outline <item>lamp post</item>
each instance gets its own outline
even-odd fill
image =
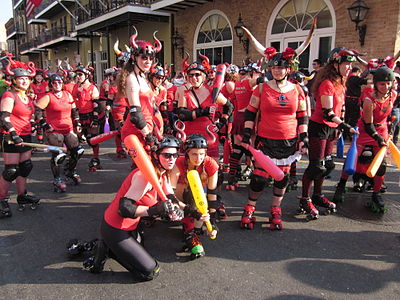
[[[364,44],[366,33],[367,26],[366,24],[359,26],[360,22],[364,21],[369,9],[370,9],[366,3],[362,0],[356,0],[348,9],[347,7],[351,21],[355,23],[356,27],[356,29],[359,33],[359,37],[360,45],[363,46]]]
[[[242,43],[244,49],[247,55],[249,52],[249,38],[247,38],[243,39],[244,35],[244,31],[241,26],[245,27],[241,17],[241,13],[239,13],[239,16],[238,21],[235,27],[234,27],[236,35],[239,39],[239,42]]]

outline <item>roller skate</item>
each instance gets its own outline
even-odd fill
[[[385,193],[387,191],[387,187],[385,183],[383,182],[381,186],[380,193]]]
[[[81,182],[82,181],[80,176],[77,172],[76,170],[72,170],[74,171],[69,171],[65,173],[65,176],[72,181],[74,185],[79,185]]]
[[[292,191],[297,190],[298,186],[297,187],[298,181],[297,176],[295,175],[290,175],[289,179],[289,183],[286,189],[286,192],[288,192]]]
[[[39,204],[40,198],[30,195],[29,195],[25,193],[25,194],[17,196],[18,209],[19,211],[23,211],[25,209],[25,205],[28,204],[30,204],[30,208],[33,210],[35,210]]]
[[[11,217],[12,215],[11,209],[10,208],[8,202],[10,200],[9,197],[5,197],[0,199],[0,218],[5,217]]]
[[[123,159],[127,158],[127,152],[126,154],[125,150],[122,149],[118,151],[117,154],[117,159]]]
[[[237,179],[236,177],[231,177],[231,175],[228,179],[228,183],[225,187],[226,190],[234,191],[238,188],[238,184]]]
[[[88,258],[83,262],[83,266],[84,268],[92,273],[99,273],[103,271],[104,265],[106,261],[108,252],[108,249],[106,245],[103,240],[97,240],[94,245],[93,250],[93,255]]]
[[[306,221],[310,221],[313,220],[318,219],[319,215],[319,212],[315,207],[310,198],[301,198],[300,201],[299,206],[300,204],[299,213],[303,214],[307,214],[306,219]]]
[[[66,183],[64,179],[60,177],[56,177],[53,182],[54,188],[54,192],[58,193],[62,193],[66,192],[67,187]]]
[[[336,211],[336,204],[330,201],[328,198],[323,195],[313,195],[311,201],[317,206],[325,208],[325,209],[323,212],[324,215],[326,215],[337,212]]]
[[[102,169],[102,165],[101,167],[99,158],[92,158],[90,161],[88,167],[89,165],[89,172],[96,172],[98,170]]]
[[[240,180],[243,181],[247,181],[250,177],[253,171],[252,167],[248,165],[247,165],[243,171],[242,170]]]
[[[282,230],[283,228],[281,217],[281,207],[275,206],[271,206],[270,210],[271,214],[271,217],[269,218],[270,230]]]
[[[267,180],[267,184],[265,185],[269,188],[272,188],[274,183],[274,180],[270,177],[268,177]]]
[[[184,249],[185,251],[189,251],[191,252],[190,259],[193,260],[201,257],[205,255],[205,252],[201,242],[200,241],[200,235],[201,229],[196,228],[186,233],[185,234],[185,245]]]
[[[368,201],[366,205],[368,209],[375,213],[385,213],[387,210],[387,206],[386,208],[385,203],[380,194],[375,192],[371,194],[373,195],[372,196],[371,200]]]
[[[345,182],[344,184],[340,182],[337,185],[334,196],[333,197],[333,202],[337,204],[343,202],[344,202],[344,195],[346,192]]]
[[[242,215],[240,227],[243,229],[247,229],[252,230],[256,221],[256,217],[253,216],[253,215],[255,211],[255,206],[247,205],[244,208],[244,210]]]
[[[89,242],[84,242],[77,239],[72,239],[67,242],[66,248],[67,246],[67,251],[70,258],[80,257],[81,256],[85,253],[91,253],[97,240],[98,239],[95,239]]]
[[[221,196],[219,195],[217,195],[217,206],[218,204],[216,211],[219,219],[226,219],[228,216],[226,212],[226,209],[223,202],[222,203]]]
[[[364,180],[360,178],[359,180],[358,178],[358,180],[354,182],[353,190],[354,192],[363,193],[365,191],[366,185]]]

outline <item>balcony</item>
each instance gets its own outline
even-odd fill
[[[154,1],[153,5],[152,3],[150,8],[154,11],[159,11],[157,10],[173,12],[174,13],[188,8],[192,8],[206,3],[213,2],[213,0],[194,0],[196,1],[190,0],[162,0],[160,1]]]
[[[23,2],[24,4],[24,0],[12,0],[13,8],[15,11]]]
[[[40,19],[44,20],[53,18],[53,17],[62,12],[65,11],[61,4],[56,0],[44,0],[36,10],[35,14],[34,19]],[[75,7],[75,0],[60,0],[60,1],[65,7],[69,9]]]
[[[71,37],[69,33],[66,28],[67,27],[61,26],[56,26],[58,27],[54,27],[51,29],[47,29],[40,33],[38,37],[37,48],[51,48],[55,47],[59,44],[62,43],[75,42],[76,38]]]
[[[165,12],[155,12],[150,9],[151,4],[156,0],[105,0],[99,1],[95,0],[91,0],[88,4],[83,7],[90,13],[88,14],[81,8],[79,8],[77,14],[78,20],[78,24],[76,27],[78,32],[89,31],[105,31],[105,28],[112,27],[120,27],[145,21],[164,22],[168,22],[170,14]]]
[[[15,22],[15,23],[8,24],[10,25],[6,28],[6,32],[7,38],[5,39],[17,39],[20,35],[24,35],[26,34],[26,30],[24,24],[19,22]]]
[[[38,39],[33,39],[33,40],[23,44],[19,45],[19,50],[21,55],[36,54],[44,50],[38,48]]]

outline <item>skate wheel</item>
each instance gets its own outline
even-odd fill
[[[35,204],[31,204],[30,208],[32,209],[30,210],[36,210],[39,204],[39,203]]]
[[[25,206],[24,204],[20,204],[19,206],[18,204],[18,211],[22,212],[23,210],[24,212]]]

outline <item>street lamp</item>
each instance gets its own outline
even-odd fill
[[[366,24],[365,24],[361,26],[357,25],[361,22],[364,21],[369,9],[370,9],[366,3],[362,0],[356,0],[348,9],[347,7],[351,21],[355,23],[356,27],[356,29],[359,33],[359,40],[361,45],[363,47],[366,34],[366,28],[367,28]]]
[[[182,58],[184,58],[184,40],[182,36],[180,36],[177,30],[178,29],[175,29],[175,33],[172,36],[172,44],[174,48],[174,49],[178,49]]]
[[[244,49],[246,53],[247,55],[249,51],[249,38],[247,38],[243,39],[244,35],[244,31],[241,26],[245,27],[241,17],[241,13],[239,13],[239,16],[238,21],[235,27],[234,27],[236,35],[239,39],[239,42],[242,43]]]

